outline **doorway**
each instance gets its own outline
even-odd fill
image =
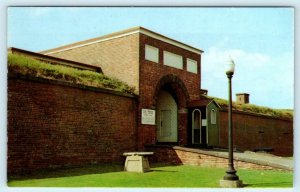
[[[178,117],[177,119],[178,113],[178,109],[176,101],[170,93],[164,90],[161,90],[158,96],[157,109],[157,139],[158,142],[177,142],[178,140]]]
[[[192,144],[201,144],[201,126],[202,128],[201,121],[201,111],[199,109],[195,109],[194,111],[193,109],[192,116]]]

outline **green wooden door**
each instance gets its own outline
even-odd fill
[[[215,104],[216,103],[211,102],[207,107],[207,142],[209,146],[218,146],[219,144],[219,120],[218,122],[219,117],[218,108]]]

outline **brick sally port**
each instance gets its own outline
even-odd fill
[[[227,109],[214,100],[206,97],[201,89],[201,58],[203,51],[144,28],[137,27],[131,29],[37,53],[15,48],[10,49],[11,54],[22,55],[51,64],[62,65],[103,73],[110,77],[119,79],[135,88],[135,92],[130,94],[117,91],[53,79],[15,73],[9,70],[8,79],[8,175],[23,172],[28,172],[38,169],[108,162],[124,162],[123,152],[132,151],[143,151],[152,145],[168,145],[201,148],[227,148]],[[267,115],[233,110],[234,147],[239,151],[263,149],[270,149],[273,154],[285,156],[291,156],[293,152],[293,123],[292,118],[271,117]],[[159,160],[159,153],[154,153],[152,161]],[[246,98],[241,100],[250,100]]]

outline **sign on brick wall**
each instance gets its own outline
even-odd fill
[[[147,109],[142,109],[142,124],[155,125],[155,110]]]

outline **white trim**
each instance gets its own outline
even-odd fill
[[[200,143],[198,144],[202,144],[202,140],[201,135],[202,124],[201,119],[202,121],[201,115],[202,117],[201,111],[198,109],[194,109],[192,113],[192,144],[195,144],[194,139],[194,120],[195,112],[198,111],[200,116],[199,122],[200,126],[200,134],[199,132],[200,136],[200,141],[199,141]]]
[[[147,35],[151,37],[162,41],[173,45],[184,49],[201,55],[202,51],[192,47],[190,47],[182,43],[178,42],[175,41],[158,35],[143,29],[139,29],[126,33],[122,34],[111,37],[106,38],[97,40],[79,45],[75,45],[67,48],[63,48],[58,50],[48,52],[44,51],[46,52],[45,55],[47,55],[68,50],[77,48],[93,44],[110,40],[123,37],[134,34],[139,33]]]
[[[208,109],[207,108],[208,104],[206,107],[206,118],[207,122],[206,129],[206,144],[208,145],[209,144],[208,131],[209,127],[208,116]]]
[[[151,37],[162,41],[176,46],[184,49],[201,55],[202,51],[196,49],[188,46],[179,42],[174,41],[170,39],[165,38],[158,35],[150,32],[143,29],[142,28],[139,32],[143,34],[147,35]]]

